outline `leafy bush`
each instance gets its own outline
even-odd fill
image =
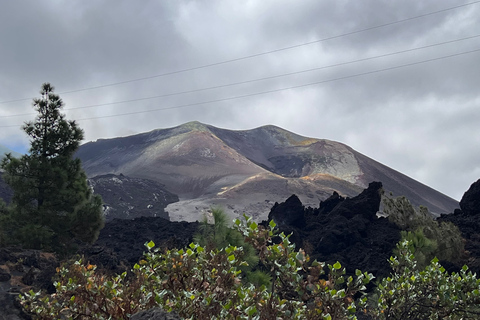
[[[406,197],[390,198],[383,195],[382,200],[385,214],[387,214],[389,220],[397,225],[403,230],[410,232],[410,234],[405,233],[402,235],[404,240],[410,240],[413,251],[417,257],[417,261],[424,267],[432,259],[436,256],[441,260],[453,262],[458,262],[464,252],[464,243],[460,231],[457,226],[450,222],[437,222],[427,208],[421,205],[417,210]],[[417,237],[416,241],[413,237]],[[422,246],[417,248],[418,245]]]
[[[401,241],[397,246],[398,255],[389,259],[393,271],[390,277],[384,278],[378,286],[378,306],[372,309],[372,314],[378,319],[416,319],[420,320],[429,319],[478,319],[480,315],[480,281],[475,275],[468,271],[468,267],[464,266],[459,273],[448,274],[435,257],[430,264],[423,269],[418,267],[412,251],[412,243],[408,241]]]
[[[62,266],[58,271],[58,280],[54,283],[58,291],[52,295],[44,295],[32,291],[21,297],[21,302],[25,309],[42,319],[56,319],[61,317],[72,319],[127,319],[134,313],[157,305],[168,311],[175,311],[182,317],[190,319],[354,319],[358,307],[364,307],[366,298],[359,299],[357,307],[354,296],[363,292],[372,275],[358,271],[356,277],[344,277],[345,270],[338,262],[329,267],[329,275],[325,277],[323,264],[311,260],[302,250],[296,251],[288,236],[281,234],[279,243],[273,243],[275,223],[271,222],[268,230],[262,228],[247,217],[244,223],[236,219],[234,227],[257,252],[261,263],[268,268],[272,277],[270,287],[263,285],[259,287],[241,281],[242,275],[240,268],[246,264],[242,247],[229,245],[224,248],[207,250],[203,247],[192,243],[188,248],[161,253],[152,241],[146,244],[148,251],[143,259],[133,267],[130,277],[127,273],[113,277],[107,277],[98,272],[94,266],[78,261],[69,266]]]
[[[430,261],[435,257],[435,253],[437,250],[437,242],[434,240],[432,240],[425,236],[422,229],[420,227],[414,231],[401,231],[401,241],[408,241],[409,247],[412,252],[415,256],[416,261],[418,266],[422,268],[429,264]],[[394,249],[393,253],[397,256],[401,254],[398,249]]]
[[[243,274],[243,280],[259,286],[263,284],[268,286],[270,283],[270,278],[269,274],[264,272],[259,265],[259,258],[257,252],[250,243],[246,243],[243,234],[237,229],[233,228],[227,223],[228,217],[224,210],[218,207],[215,207],[211,209],[213,219],[213,223],[209,223],[208,218],[205,216],[203,220],[199,225],[198,232],[193,236],[194,243],[198,244],[209,250],[216,248],[220,250],[230,245],[243,248],[242,259],[247,263],[239,268]]]

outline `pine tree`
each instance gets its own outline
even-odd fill
[[[18,159],[8,155],[3,159],[1,166],[5,171],[4,179],[14,191],[10,210],[13,233],[17,241],[21,242],[26,247],[56,251],[60,253],[66,253],[72,249],[77,241],[94,242],[98,236],[99,231],[103,226],[102,201],[98,195],[93,195],[81,166],[80,160],[73,158],[74,154],[83,138],[83,131],[77,125],[75,121],[67,121],[60,111],[64,104],[59,96],[53,93],[54,89],[49,83],[42,84],[41,98],[33,100],[33,105],[38,114],[35,121],[26,123],[22,128],[30,138],[31,145],[29,153]]]

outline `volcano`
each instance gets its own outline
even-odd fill
[[[166,210],[173,221],[194,221],[202,219],[212,206],[220,206],[234,218],[245,213],[259,220],[265,219],[273,203],[283,201],[293,194],[297,195],[305,206],[316,206],[335,192],[345,197],[352,197],[363,191],[371,181],[381,181],[385,191],[397,196],[404,195],[416,206],[423,205],[428,207],[430,211],[437,214],[453,212],[459,206],[457,201],[338,142],[301,136],[278,127],[269,125],[249,130],[231,130],[219,128],[198,122],[190,122],[176,127],[156,130],[131,136],[97,140],[83,144],[77,153],[89,178],[100,175],[113,174],[158,181],[170,192],[179,196],[180,201],[168,205]]]

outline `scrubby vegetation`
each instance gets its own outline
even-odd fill
[[[390,258],[390,264],[392,268],[392,275],[383,279],[378,286],[378,304],[370,310],[377,319],[411,319],[415,320],[432,319],[478,319],[480,315],[480,281],[465,265],[460,272],[450,274],[439,264],[439,260],[435,258],[424,268],[419,267],[412,252],[412,243],[408,241],[401,241],[397,246],[397,255]]]
[[[268,287],[271,283],[271,275],[266,271],[266,267],[261,262],[259,256],[251,243],[245,241],[245,238],[239,230],[230,226],[228,222],[228,217],[222,208],[214,207],[210,209],[213,220],[210,224],[207,215],[200,224],[198,232],[193,237],[194,242],[204,247],[208,250],[216,249],[220,250],[230,245],[242,248],[242,258],[246,263],[238,268],[242,271],[242,279],[244,283],[248,282],[258,286],[264,285]]]
[[[403,230],[401,233],[403,240],[408,240],[410,244],[411,249],[415,255],[418,263],[421,267],[425,267],[435,257],[442,261],[458,262],[464,250],[464,242],[462,238],[461,233],[457,226],[450,222],[439,222],[435,220],[433,216],[426,207],[415,208],[405,196],[394,198],[384,196],[382,200],[384,207],[384,211],[388,216],[389,220],[397,225]]]
[[[57,292],[53,295],[44,295],[32,291],[21,298],[24,307],[41,319],[56,319],[62,316],[74,319],[109,319],[126,319],[135,312],[155,306],[160,306],[168,311],[176,311],[181,317],[190,319],[355,319],[356,308],[363,308],[366,298],[362,296],[366,285],[374,276],[358,271],[356,277],[344,278],[344,268],[338,263],[328,267],[328,276],[323,264],[313,261],[301,250],[296,251],[288,236],[280,234],[278,243],[273,242],[275,223],[271,222],[267,231],[247,217],[243,222],[235,220],[234,227],[256,251],[260,260],[268,269],[272,278],[270,287],[242,282],[242,272],[240,268],[245,265],[243,248],[229,245],[221,249],[206,250],[203,246],[193,243],[187,248],[162,252],[151,242],[146,244],[148,251],[140,262],[134,266],[130,274],[124,273],[115,277],[109,277],[97,272],[94,266],[79,261],[59,269],[56,284]]]

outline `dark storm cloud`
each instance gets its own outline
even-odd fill
[[[0,101],[36,96],[42,82],[49,81],[61,92],[144,78],[149,79],[60,95],[65,100],[67,117],[79,120],[88,140],[139,133],[157,128],[170,127],[195,120],[230,129],[246,129],[267,124],[274,124],[303,135],[340,141],[377,160],[458,199],[480,173],[478,165],[478,112],[480,105],[478,52],[384,71],[380,70],[480,49],[480,37],[439,46],[277,78],[185,94],[149,99],[144,98],[217,86],[315,68],[319,68],[472,36],[480,29],[480,4],[474,4],[414,19],[409,18],[434,12],[466,3],[452,0],[442,1],[247,1],[44,1],[7,1],[0,12]],[[1,117],[32,112],[29,99],[0,105],[0,144],[11,146],[27,142],[18,127],[7,127],[28,120],[34,116]],[[151,76],[210,64],[326,38],[332,39],[256,57],[161,77]],[[318,84],[284,91],[216,102],[211,101],[323,81]],[[137,101],[89,108],[67,109],[141,98]],[[152,110],[167,110],[115,117],[111,115]],[[356,31],[387,24],[391,25],[360,32]],[[187,107],[182,106],[203,101],[208,103]],[[364,75],[375,70],[382,72]]]

